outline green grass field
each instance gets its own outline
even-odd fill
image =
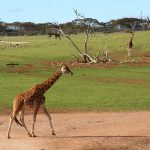
[[[0,43],[0,64],[5,64],[9,62],[12,62],[21,64],[38,63],[44,61],[54,61],[65,60],[69,60],[73,59],[72,54],[78,55],[75,49],[68,40],[68,39],[64,38],[60,41],[53,38],[49,38],[48,36],[35,36],[23,37],[25,36],[19,37],[20,36],[16,37],[1,37],[0,39],[4,41],[9,41],[7,40],[18,42],[29,42],[28,44],[24,44],[24,46],[19,48],[8,48],[2,49],[6,44],[2,45],[2,43]],[[125,54],[122,54],[122,52],[126,53],[126,48],[125,48],[129,40],[131,35],[128,33],[114,33],[107,36],[107,47],[112,56],[116,57],[119,55],[123,55],[123,58]],[[134,46],[134,51],[137,52],[146,52],[150,50],[150,32],[137,32],[135,33]],[[99,50],[102,54],[103,52],[105,42],[105,38],[103,34],[99,34],[97,33],[95,38],[90,38],[88,44],[88,48],[91,54],[96,54]],[[84,49],[84,37],[81,33],[80,35],[71,35],[71,37],[77,44],[81,49]]]
[[[87,110],[96,111],[121,111],[144,110],[150,110],[150,68],[148,64],[144,65],[129,66],[124,64],[111,67],[102,65],[100,64],[98,68],[94,67],[73,67],[71,68],[74,73],[74,76],[63,76],[46,94],[46,103],[48,108],[53,111],[55,110],[60,111],[64,110],[83,111]],[[45,62],[69,61],[74,59],[71,54],[77,54],[74,48],[67,39],[64,38],[60,41],[53,38],[49,38],[46,36],[35,36],[31,37],[1,37],[1,40],[6,41],[8,40],[16,42],[30,42],[19,48],[4,48],[7,44],[0,44],[0,110],[1,112],[9,108],[12,108],[13,97],[18,94],[32,87],[32,86],[45,80],[54,73],[61,66],[51,67]],[[124,47],[129,40],[130,34],[124,33],[115,33],[107,36],[107,46],[112,56],[119,58],[123,58],[126,51]],[[134,41],[134,51],[138,54],[143,54],[139,57],[144,57],[144,54],[150,52],[150,32],[137,32]],[[97,50],[103,51],[105,38],[102,34],[96,34],[96,37],[91,39],[88,44],[89,48],[91,54],[95,54]],[[73,35],[72,37],[81,49],[83,46],[83,41],[82,35]],[[18,63],[20,66],[7,66],[8,63]]]

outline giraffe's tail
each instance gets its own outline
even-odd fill
[[[22,123],[19,122],[16,116],[14,119],[17,125],[19,125],[23,127]]]

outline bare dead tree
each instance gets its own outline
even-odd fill
[[[91,32],[93,28],[92,26],[92,22],[89,22],[88,19],[87,21],[85,17],[79,14],[77,10],[74,10],[74,14],[75,13],[77,17],[84,29],[85,33],[84,49],[85,50],[81,50],[77,45],[71,38],[69,35],[64,33],[64,31],[63,31],[58,23],[54,23],[55,29],[57,31],[63,36],[67,38],[70,41],[77,51],[82,58],[84,63],[98,63],[98,60],[100,59],[98,59],[100,52],[99,52],[94,56],[91,57],[88,52],[88,40]],[[81,18],[83,19],[80,19]]]
[[[85,17],[83,15],[79,14],[77,10],[74,10],[74,12],[78,20],[80,20],[80,21],[83,26],[85,33],[86,36],[85,37],[84,46],[85,50],[84,48],[84,53],[87,54],[88,53],[87,42],[88,44],[89,34],[90,34],[92,29],[89,23],[90,22],[87,22]],[[84,54],[84,59],[86,63],[88,58],[89,61],[89,57],[85,55]],[[80,19],[81,17],[82,19],[83,20]]]
[[[104,32],[105,40],[104,48],[103,55],[103,59],[101,60],[99,60],[103,63],[114,63],[114,60],[110,57],[109,56],[109,55],[107,47],[107,39],[108,33],[106,32]]]

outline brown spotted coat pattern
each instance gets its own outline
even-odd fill
[[[18,106],[18,103],[20,103],[20,107],[24,105],[24,106],[28,107],[32,107],[33,105],[37,104],[41,105],[45,103],[45,99],[44,95],[47,90],[57,81],[62,74],[60,70],[53,75],[53,76],[42,83],[40,84],[38,84],[34,86],[29,90],[16,96],[14,100],[14,105],[13,105],[15,108],[15,104],[16,102]]]
[[[48,118],[50,126],[52,131],[52,135],[56,135],[55,134],[51,120],[51,117],[46,108],[44,104],[45,103],[45,99],[44,95],[47,90],[57,81],[62,74],[69,74],[69,73],[73,74],[69,68],[64,64],[63,65],[60,70],[57,71],[53,76],[42,83],[38,84],[34,86],[30,89],[27,91],[16,96],[14,100],[13,107],[13,112],[10,119],[7,135],[8,138],[10,138],[10,132],[13,121],[14,121],[19,125],[25,128],[25,129],[27,133],[30,137],[35,137],[34,130],[34,126],[36,121],[36,117],[39,109],[40,107]],[[32,108],[33,110],[33,121],[32,125],[31,134],[28,130],[25,124],[24,119],[24,111],[26,107]],[[20,121],[18,121],[16,116],[17,116],[18,113],[20,113]]]

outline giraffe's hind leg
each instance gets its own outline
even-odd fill
[[[52,132],[52,135],[56,135],[55,134],[52,123],[50,114],[48,112],[44,104],[43,106],[42,104],[41,108],[45,114],[48,118]]]
[[[7,134],[7,138],[10,138],[10,132],[12,124],[16,117],[18,113],[18,111],[17,111],[13,112],[13,114],[11,116],[10,120]]]
[[[28,130],[25,124],[24,119],[24,110],[23,108],[20,112],[20,120],[22,124],[22,125],[25,129],[27,133],[29,136],[30,138],[32,136]]]
[[[7,134],[7,138],[10,138],[10,132],[12,124],[15,118],[16,117],[12,115],[10,119],[8,130]]]
[[[32,137],[36,137],[34,133],[34,128],[36,120],[36,118],[40,105],[38,105],[34,108],[33,119],[32,130],[31,131]]]

